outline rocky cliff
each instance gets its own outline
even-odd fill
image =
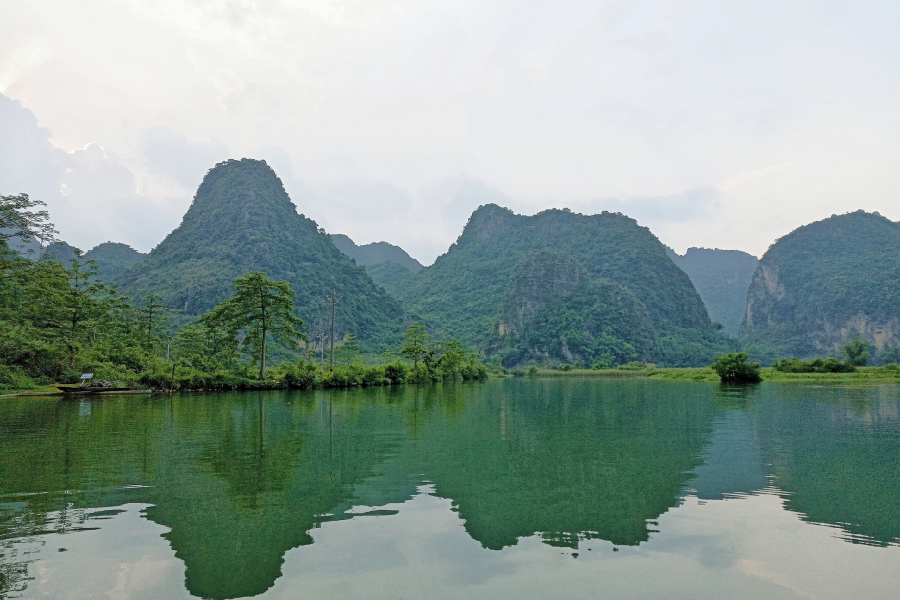
[[[843,342],[858,336],[868,340],[879,352],[900,346],[900,226],[877,213],[860,211],[832,217],[801,227],[776,241],[763,256],[750,284],[745,315],[741,333],[745,345],[764,361],[789,356],[805,357],[838,354]]]

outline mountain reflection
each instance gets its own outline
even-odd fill
[[[186,566],[185,588],[195,596],[220,599],[259,595],[278,580],[286,551],[313,542],[310,532],[326,520],[370,517],[345,512],[355,506],[377,506],[409,500],[423,481],[432,482],[436,494],[451,500],[470,536],[486,548],[500,550],[536,533],[548,544],[575,548],[582,539],[604,539],[618,545],[636,545],[649,539],[651,523],[691,493],[701,498],[721,498],[767,490],[785,495],[787,507],[808,520],[840,527],[847,540],[876,544],[896,543],[900,534],[900,466],[897,458],[900,397],[896,388],[834,389],[768,385],[738,391],[711,385],[628,380],[505,380],[479,384],[310,393],[219,394],[76,402],[53,400],[3,402],[0,412],[0,596],[27,581],[27,564],[13,551],[16,540],[43,532],[83,528],[88,510],[137,502],[148,503],[147,518],[170,529],[164,536]]]

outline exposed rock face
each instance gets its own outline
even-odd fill
[[[743,321],[746,308],[747,292],[753,275],[759,263],[759,258],[741,251],[699,248],[692,247],[682,256],[667,248],[670,258],[687,274],[703,301],[712,320],[722,325],[725,332],[734,336],[738,335]]]
[[[797,229],[773,244],[760,261],[749,288],[746,311],[741,333],[745,341],[760,359],[767,360],[788,356],[806,357],[837,354],[843,342],[858,336],[868,340],[879,351],[900,346],[900,226],[876,213],[858,212],[832,217]]]

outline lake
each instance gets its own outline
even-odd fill
[[[514,598],[692,598],[897,598],[900,587],[900,386],[846,388],[767,384],[736,389],[705,383],[562,378],[492,380],[482,383],[334,391],[125,396],[78,401],[49,398],[0,399],[0,598],[128,599],[211,598]]]

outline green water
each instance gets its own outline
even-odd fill
[[[101,400],[13,399],[0,401],[0,597],[7,598],[461,598],[896,598],[900,584],[900,387],[849,388],[773,385],[729,389],[711,384],[631,380],[516,380],[471,384],[309,393],[279,392],[105,398]]]

